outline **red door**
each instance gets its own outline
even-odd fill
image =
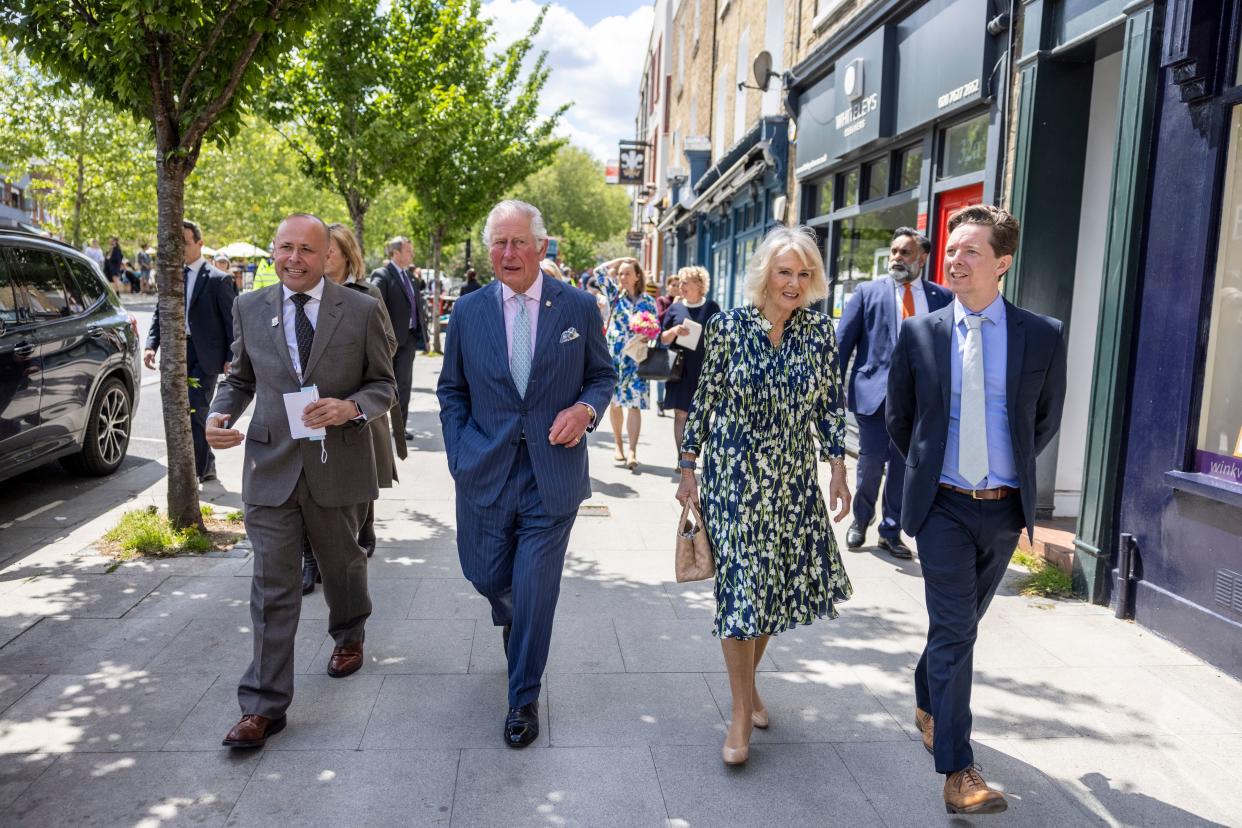
[[[928,273],[928,278],[939,284],[944,284],[943,264],[944,260],[944,250],[948,235],[947,227],[949,216],[960,208],[982,202],[983,185],[980,183],[940,193],[937,198],[935,234],[932,238],[932,266]]]

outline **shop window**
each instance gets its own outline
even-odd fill
[[[865,166],[866,172],[866,200],[873,200],[885,197],[888,193],[890,161],[886,154],[881,158],[869,163]]]
[[[921,146],[914,146],[898,152],[899,185],[897,190],[902,191],[917,188],[921,180],[923,155]]]
[[[984,170],[988,129],[988,116],[985,114],[971,120],[946,128],[943,133],[942,150],[939,178],[949,178],[968,174]]]
[[[835,260],[833,308],[843,307],[858,283],[886,275],[892,234],[898,226],[916,226],[918,210],[917,201],[912,200],[904,204],[880,210],[876,210],[848,219],[835,221],[834,226],[836,256]]]
[[[837,176],[836,186],[840,194],[841,207],[847,207],[856,206],[859,202],[859,188],[860,170],[856,168]]]
[[[1242,106],[1234,106],[1233,111],[1223,197],[1215,285],[1210,322],[1198,443],[1198,471],[1236,483],[1242,483]]]
[[[833,178],[829,177],[818,184],[818,190],[819,206],[817,212],[818,215],[825,215],[834,211],[834,195]]]

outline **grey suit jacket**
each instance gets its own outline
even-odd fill
[[[255,411],[246,435],[242,500],[251,505],[279,506],[288,500],[303,472],[315,503],[328,508],[369,502],[378,496],[375,455],[369,430],[361,421],[328,428],[326,440],[327,461],[322,463],[320,442],[291,439],[282,395],[303,387],[287,350],[282,310],[282,286],[278,284],[239,296],[234,310],[233,362],[214,399],[210,411],[228,416],[233,423],[254,399]],[[326,280],[306,376],[306,385],[317,385],[321,397],[355,400],[368,420],[386,417],[397,396],[382,307],[374,298]]]

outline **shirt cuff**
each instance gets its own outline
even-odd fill
[[[367,422],[367,418],[360,405],[356,400],[350,400],[355,406],[358,413],[351,421],[354,422]]]

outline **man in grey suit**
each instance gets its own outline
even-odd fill
[[[327,674],[343,678],[362,665],[364,625],[371,612],[365,552],[358,543],[359,527],[368,504],[378,496],[374,455],[367,423],[385,417],[397,394],[385,329],[384,310],[375,298],[343,287],[324,277],[329,234],[320,218],[296,213],[280,223],[274,243],[275,267],[281,283],[240,296],[234,312],[233,362],[214,399],[207,423],[207,439],[214,449],[227,449],[247,441],[242,495],[247,533],[255,550],[250,609],[254,628],[254,655],[237,691],[243,716],[223,740],[226,747],[257,747],[285,726],[285,712],[292,698],[294,640],[300,611],[303,528],[317,552],[329,613],[329,632],[335,643]],[[326,428],[326,437],[319,441],[292,438],[282,395],[315,386],[320,398],[303,409],[301,420],[309,428]],[[231,427],[253,399],[256,409],[245,436]]]

